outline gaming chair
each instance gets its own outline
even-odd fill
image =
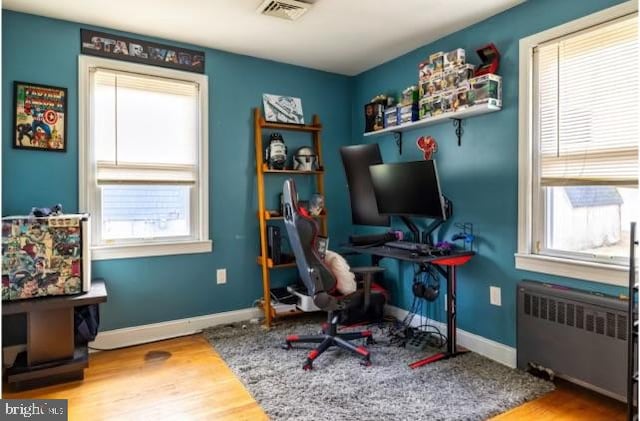
[[[289,179],[284,182],[283,194],[284,208],[284,220],[291,247],[295,257],[299,275],[313,301],[318,308],[328,312],[328,322],[324,324],[320,335],[290,335],[286,337],[285,349],[292,349],[292,343],[319,343],[317,347],[309,352],[303,369],[308,370],[312,369],[314,360],[330,347],[337,346],[356,354],[362,358],[361,364],[367,366],[371,364],[369,352],[365,346],[357,346],[348,341],[359,339],[366,339],[368,344],[372,342],[371,332],[367,330],[356,332],[338,333],[337,328],[342,312],[360,306],[369,307],[373,275],[385,269],[378,267],[367,267],[351,268],[352,273],[362,275],[364,288],[347,295],[341,295],[336,289],[337,281],[330,269],[325,265],[317,250],[316,241],[318,234],[317,222],[304,209],[298,206],[295,184],[293,180]]]

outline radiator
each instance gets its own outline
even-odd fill
[[[518,284],[517,301],[517,358],[518,368],[525,370],[534,367],[551,370],[555,375],[626,402],[626,364],[627,334],[627,301],[616,297],[554,285],[531,281],[523,281]]]

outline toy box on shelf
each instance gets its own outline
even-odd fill
[[[418,108],[419,110],[419,119],[423,119],[427,117],[431,116],[431,110],[430,97],[424,97],[420,99]]]
[[[428,59],[418,64],[418,80],[421,81],[429,79],[441,73],[451,69],[460,67],[466,65],[465,56],[465,49],[460,48],[447,52],[439,52],[431,54]]]
[[[475,71],[475,77],[487,74],[497,74],[499,67],[500,58],[500,54],[496,47],[493,43],[489,43],[489,44],[476,50],[476,51],[482,62]]]
[[[468,64],[463,65],[459,66],[448,69],[445,72],[445,77],[450,86],[457,86],[468,81],[468,79],[472,78],[474,75],[475,66]]]
[[[419,93],[421,98],[427,96],[431,96],[439,93],[446,89],[446,82],[441,72],[438,74],[433,76],[429,79],[420,82],[419,89]]]
[[[502,79],[500,76],[493,74],[487,74],[473,78],[469,80],[469,89],[467,97],[468,103],[470,106],[480,104],[488,104],[496,106],[502,106]]]
[[[464,49],[458,48],[448,52],[437,52],[430,55],[428,59],[418,64],[418,87],[410,87],[405,90],[399,100],[399,105],[393,110],[388,110],[385,114],[385,127],[390,127],[447,113],[466,109],[475,105],[486,104],[499,107],[502,105],[502,94],[501,77],[495,74],[484,74],[479,77],[475,75],[479,72],[474,65],[466,63],[466,54]],[[491,44],[477,51],[483,61],[483,71],[496,67],[498,55],[495,46]],[[488,63],[495,67],[487,66]]]
[[[480,77],[477,76],[478,71],[474,65],[466,63],[466,54],[464,49],[458,48],[448,52],[437,52],[430,55],[428,60],[418,64],[419,74],[418,88],[419,92],[418,111],[418,118],[422,119],[432,117],[444,113],[457,111],[479,104],[488,104],[501,107],[501,77],[494,74],[484,74]],[[483,61],[483,71],[493,68],[486,63],[495,63],[499,55],[494,46],[491,44],[477,51]]]
[[[453,105],[454,107],[455,91],[451,90],[447,91],[446,91],[441,94],[441,109],[443,113],[450,112],[454,110]]]
[[[364,105],[365,113],[365,132],[369,132],[373,131],[382,130],[384,127],[384,113],[386,102],[386,98],[384,101],[381,99],[375,99],[371,102]]]
[[[418,108],[419,90],[417,86],[413,85],[403,90],[400,98],[399,99],[399,104],[397,108],[398,112],[398,124],[403,124],[409,122],[418,121]]]
[[[419,97],[419,91],[417,86],[413,85],[403,90],[399,101],[399,105],[408,105],[417,104]]]
[[[399,116],[398,109],[400,107],[394,106],[390,107],[387,107],[384,111],[384,127],[392,127],[398,125]]]
[[[429,63],[433,65],[434,73],[442,72],[444,69],[444,52],[436,52],[438,53],[434,53],[429,56]]]
[[[70,295],[89,291],[91,277],[89,227],[89,216],[85,214],[79,215],[68,214],[48,217],[2,217],[2,300],[15,300],[56,295]]]
[[[434,116],[439,115],[443,113],[443,102],[442,95],[437,95],[422,98],[419,103],[419,118],[421,119]]]
[[[453,104],[453,110],[456,111],[468,108],[469,105],[468,100],[469,85],[467,81],[463,84],[459,85],[459,87],[455,90],[455,94]]]
[[[461,48],[453,50],[444,54],[444,68],[451,68],[465,64],[465,50]]]
[[[418,81],[421,82],[429,79],[434,75],[435,71],[435,66],[427,60],[426,60],[418,64]]]
[[[410,103],[412,104],[402,105],[398,106],[398,123],[401,124],[418,120],[418,103]]]
[[[465,91],[458,88],[468,86],[468,80],[474,76],[475,66],[466,63],[466,55],[464,49],[459,48],[446,53],[440,52],[431,55],[428,62],[419,63],[419,92],[420,96],[419,107],[419,119],[431,116],[440,111],[444,112],[455,111],[460,106],[465,108],[467,99],[457,98]],[[433,107],[433,102],[440,103],[442,107]],[[439,96],[439,102],[433,98],[427,100],[426,98]]]

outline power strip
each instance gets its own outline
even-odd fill
[[[431,332],[418,331],[414,330],[412,336],[407,341],[405,346],[408,349],[416,351],[422,351],[429,347],[431,340]]]

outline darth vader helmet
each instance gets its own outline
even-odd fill
[[[272,133],[270,137],[268,145],[265,151],[265,160],[268,164],[269,169],[275,169],[280,170],[284,169],[286,163],[287,157],[287,148],[284,142],[283,136],[279,133]]]
[[[293,169],[300,171],[313,171],[318,169],[318,161],[317,156],[315,152],[312,148],[308,147],[300,147],[295,153],[293,160]]]

